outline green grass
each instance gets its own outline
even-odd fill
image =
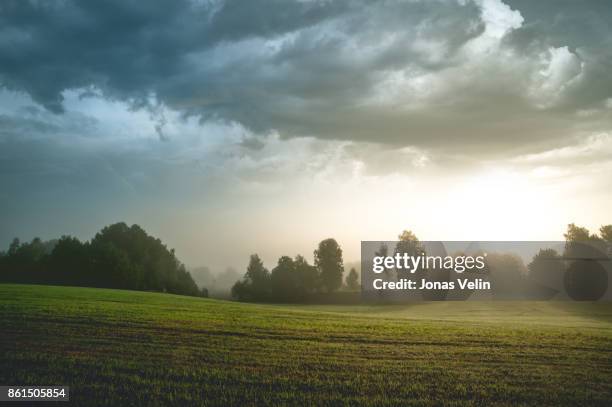
[[[0,285],[0,385],[71,385],[71,399],[79,405],[256,405],[302,404],[319,405],[515,405],[612,405],[612,304],[512,302],[463,302],[421,303],[403,306],[302,306],[256,305],[151,293],[82,288]]]

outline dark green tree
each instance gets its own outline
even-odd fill
[[[266,300],[270,294],[270,272],[265,268],[261,259],[257,254],[251,255],[245,278],[250,284],[253,297],[259,300]]]
[[[293,259],[287,256],[282,256],[278,261],[277,266],[272,270],[270,280],[272,293],[275,300],[283,302],[295,302],[300,290],[298,277]]]
[[[35,238],[30,242],[20,243],[19,239],[15,238],[9,247],[7,254],[4,256],[0,265],[0,277],[3,281],[19,283],[48,283],[51,277],[46,273],[45,264],[50,251],[53,246],[52,242],[44,242],[39,238]]]
[[[15,255],[20,247],[20,242],[19,238],[14,238],[11,243],[8,250],[7,255],[12,256],[10,255]]]
[[[314,252],[315,265],[319,271],[320,279],[320,285],[323,290],[327,292],[333,292],[342,286],[344,267],[343,265],[342,250],[334,238],[329,238],[320,242],[318,247]]]
[[[359,277],[357,272],[355,268],[351,268],[346,278],[346,285],[349,290],[353,291],[357,291],[359,288]]]
[[[317,268],[314,266],[309,264],[303,256],[297,255],[294,261],[295,272],[297,275],[297,284],[298,288],[297,297],[303,297],[313,293],[317,290],[317,286],[319,275]]]
[[[148,235],[144,230],[137,225],[128,226],[124,223],[118,223],[104,228],[89,242],[82,243],[76,238],[65,236],[58,240],[44,242],[37,238],[28,243],[21,244],[17,238],[11,244],[7,253],[0,258],[0,281],[28,283],[72,285],[159,291],[188,295],[201,295],[202,291],[197,286],[190,275],[176,257],[173,250],[169,250],[160,240]]]
[[[579,227],[572,223],[568,225],[567,231],[564,235],[566,241],[564,255],[567,264],[564,279],[564,286],[571,299],[596,301],[604,294],[608,279],[607,272],[598,259],[608,258],[609,252],[608,243],[612,226],[601,226],[602,238],[596,234],[590,234],[586,228]]]
[[[126,289],[138,289],[141,287],[142,275],[142,268],[132,263],[127,253],[109,242],[97,242],[90,244],[89,250],[90,268],[87,277],[87,285],[98,287]]]
[[[251,254],[249,262],[246,272],[243,279],[235,283],[231,291],[234,298],[243,301],[265,301],[269,300],[271,295],[270,272],[265,268],[261,259],[257,254]]]
[[[94,283],[90,265],[92,260],[89,245],[81,242],[76,238],[68,236],[62,236],[57,242],[50,255],[47,263],[48,269],[48,274],[51,276],[54,283],[66,285],[94,286]]]
[[[94,267],[94,275],[112,286],[121,286],[126,285],[130,288],[166,292],[189,295],[199,295],[200,291],[189,273],[176,257],[173,249],[169,249],[158,239],[148,235],[139,225],[128,226],[122,222],[105,227],[92,239],[91,244],[94,254],[93,259],[106,264],[107,268]],[[105,277],[100,277],[100,273],[106,273]]]
[[[239,280],[233,285],[231,289],[231,293],[232,297],[240,301],[246,301],[253,300],[250,295],[250,291],[246,280]]]
[[[538,253],[534,256],[532,260],[528,265],[528,273],[530,278],[541,283],[549,283],[562,278],[565,269],[561,255],[554,249],[549,248],[547,249],[540,249]]]

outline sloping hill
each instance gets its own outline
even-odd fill
[[[449,404],[609,405],[612,398],[612,304],[496,303],[429,303],[401,306],[291,306],[246,304],[162,294],[114,290],[40,286],[0,285],[0,384],[23,385],[71,385],[71,398],[78,405],[150,405],[174,403],[184,405],[312,404],[417,405]]]

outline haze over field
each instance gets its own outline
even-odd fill
[[[409,404],[436,405],[608,406],[612,390],[612,358],[610,352],[612,310],[610,303],[560,302],[433,302],[395,306],[316,306],[247,304],[157,293],[71,287],[29,286],[0,284],[0,304],[4,309],[3,333],[0,337],[0,358],[0,381],[4,383],[48,382],[70,384],[70,403],[89,406],[128,405],[300,405],[334,406],[341,405],[393,406]]]
[[[0,10],[0,247],[6,248],[13,237],[49,239],[66,233],[88,240],[100,227],[120,220],[138,224],[176,249],[178,257],[188,265],[223,270],[230,264],[241,271],[254,251],[272,265],[280,255],[302,253],[309,259],[318,241],[334,236],[342,246],[348,262],[359,257],[359,240],[389,240],[408,227],[423,240],[562,240],[565,227],[571,221],[594,230],[610,221],[612,186],[612,8],[607,1],[563,2],[556,1],[464,0],[370,2],[166,0],[156,1],[72,1],[56,2],[1,2]]]

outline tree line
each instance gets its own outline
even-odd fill
[[[562,254],[552,249],[543,249],[537,253],[529,264],[525,265],[520,257],[514,253],[488,253],[485,272],[498,287],[494,296],[501,298],[510,298],[518,293],[530,294],[531,281],[555,278],[565,276],[567,289],[578,298],[588,298],[588,292],[593,288],[586,285],[599,285],[598,270],[591,270],[598,265],[590,260],[567,261],[573,257],[588,257],[593,255],[585,252],[592,246],[584,246],[584,242],[612,243],[612,225],[601,226],[598,234],[592,234],[585,228],[570,223],[564,236],[566,243]],[[334,239],[326,239],[319,243],[318,247],[314,252],[314,265],[310,265],[303,256],[298,255],[294,258],[286,256],[280,257],[276,266],[270,271],[264,265],[260,257],[256,254],[251,255],[248,266],[243,278],[232,286],[232,296],[241,301],[268,302],[301,302],[314,294],[331,293],[340,289],[343,284],[344,267],[341,248]],[[398,241],[393,250],[393,255],[406,253],[414,257],[426,252],[423,245],[412,231],[404,230],[398,237]],[[387,279],[415,278],[419,279],[427,276],[431,281],[445,281],[449,279],[449,272],[418,270],[414,275],[403,269],[384,272]],[[359,290],[359,276],[353,267],[346,277],[344,287],[352,291]],[[431,291],[424,294],[424,299],[431,300],[443,299],[446,293],[442,291]],[[389,255],[389,248],[383,243],[375,255],[384,257]],[[463,276],[471,280],[478,277],[475,273],[467,273]],[[453,253],[457,256],[463,253]]]
[[[612,241],[612,225],[601,226],[598,233],[592,233],[587,229],[571,223],[564,234],[565,246],[558,251],[552,248],[544,248],[539,250],[526,266],[519,254],[508,252],[498,252],[488,253],[484,272],[495,285],[494,298],[516,298],[517,293],[541,299],[554,295],[555,291],[546,289],[548,283],[562,283],[570,297],[576,300],[596,300],[607,287],[607,272],[597,260],[611,257],[610,249]],[[392,255],[406,253],[412,257],[426,252],[422,244],[413,232],[406,230],[399,235],[397,244]],[[431,281],[448,281],[450,272],[419,270],[413,274],[403,268],[392,273],[390,269],[385,271],[385,278],[389,279],[414,278],[418,279],[426,277]],[[445,291],[429,291],[422,294],[425,300],[438,300],[446,298]],[[376,252],[376,256],[388,256],[389,248],[383,243]],[[478,277],[477,273],[466,272],[462,276],[472,280]],[[459,256],[465,253],[453,253],[452,256]]]
[[[529,275],[536,281],[558,281],[561,276],[568,295],[575,300],[598,300],[605,292],[609,284],[607,272],[604,265],[612,255],[610,251],[612,242],[612,225],[605,225],[600,227],[599,234],[590,232],[586,228],[578,226],[572,223],[568,225],[567,231],[564,235],[566,242],[562,254],[553,249],[543,249],[538,252],[528,266]]]
[[[155,291],[194,296],[207,296],[207,289],[200,290],[185,267],[176,257],[173,249],[169,249],[158,239],[149,235],[138,225],[128,226],[122,222],[105,227],[89,241],[83,242],[72,236],[63,236],[57,240],[45,241],[35,237],[31,242],[21,243],[16,237],[5,252],[0,252],[0,282],[63,285]]]
[[[117,223],[104,228],[89,241],[83,242],[74,237],[64,236],[56,240],[44,241],[38,238],[22,243],[15,238],[6,252],[0,252],[0,282],[83,286],[165,292],[196,296],[207,296],[206,287],[200,290],[191,275],[176,257],[173,249],[169,249],[158,239],[149,235],[138,225],[128,226],[124,223]],[[320,242],[314,253],[313,266],[301,255],[294,257],[282,256],[270,272],[256,253],[252,255],[243,278],[235,283],[231,290],[232,296],[241,301],[282,302],[299,302],[314,294],[330,294],[343,287],[351,291],[359,290],[359,275],[353,267],[345,278],[342,250],[337,241],[331,238]],[[487,268],[492,277],[509,290],[523,285],[526,277],[544,279],[564,274],[567,287],[574,287],[578,294],[595,288],[582,285],[590,281],[592,285],[599,284],[597,263],[587,259],[599,255],[592,252],[594,246],[580,244],[584,242],[608,244],[612,242],[612,225],[601,226],[598,234],[592,234],[585,228],[570,224],[565,234],[566,246],[562,253],[549,249],[542,249],[526,267],[520,258],[514,254],[493,253],[488,256]],[[410,231],[400,233],[394,252],[414,255],[423,252],[423,248],[415,234]],[[387,256],[388,248],[383,244],[376,255]],[[566,271],[564,263],[573,258],[573,262]],[[398,269],[396,278],[406,277]],[[446,279],[445,275],[439,273],[434,278]],[[585,273],[596,276],[585,280]]]
[[[273,302],[300,302],[310,295],[318,293],[331,293],[341,288],[343,284],[344,266],[341,247],[334,238],[322,240],[314,252],[314,265],[309,264],[303,256],[298,255],[294,258],[287,256],[280,257],[276,266],[270,272],[264,265],[260,257],[256,254],[252,254],[244,277],[232,286],[232,296],[240,301]],[[346,278],[346,285],[349,290],[357,290],[359,286],[359,278],[356,270],[352,268]]]

